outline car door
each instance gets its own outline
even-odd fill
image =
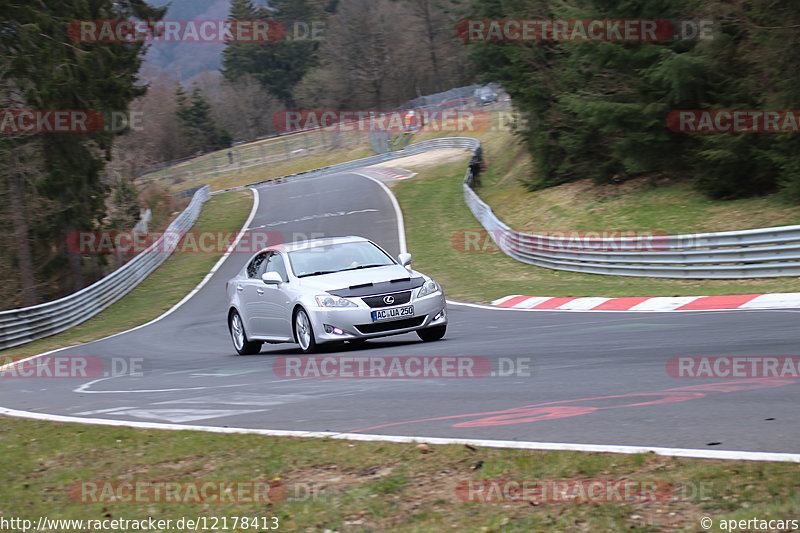
[[[247,278],[239,281],[236,288],[239,293],[241,311],[246,331],[250,337],[262,337],[268,335],[265,328],[266,322],[262,315],[264,314],[262,297],[266,286],[260,278],[266,266],[266,262],[269,256],[269,252],[261,252],[253,258],[247,268]]]
[[[265,322],[265,327],[269,332],[270,337],[285,340],[291,340],[292,336],[291,325],[291,307],[288,283],[289,279],[284,259],[281,253],[275,252],[268,256],[264,272],[273,272],[278,273],[284,282],[280,284],[263,284],[264,293],[259,295],[262,300]]]
[[[278,340],[291,340],[290,320],[286,290],[286,283],[288,278],[282,257],[277,252],[265,252],[263,258],[259,258],[252,272],[244,291],[247,300],[249,320],[248,326],[251,335]],[[277,272],[281,277],[283,284],[265,284],[260,277],[267,272]]]

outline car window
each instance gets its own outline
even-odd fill
[[[263,252],[255,256],[248,266],[247,271],[248,277],[252,278],[256,278],[260,276],[262,268],[268,256],[268,252]]]
[[[266,263],[266,267],[264,272],[277,272],[285,282],[288,281],[288,276],[284,260],[282,256],[277,253],[273,253],[268,259]]]
[[[295,275],[299,277],[310,275],[317,272],[321,273],[334,272],[362,267],[381,266],[395,264],[393,259],[371,242],[358,241],[321,246],[294,251],[289,253],[290,262]]]

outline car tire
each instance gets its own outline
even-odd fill
[[[254,355],[260,352],[263,343],[258,341],[249,341],[247,337],[241,317],[238,311],[234,310],[230,313],[229,320],[229,331],[235,348],[238,354],[243,355]]]
[[[295,341],[300,345],[300,347],[303,353],[310,354],[315,352],[317,345],[312,324],[305,310],[301,308],[295,313],[294,324]]]
[[[437,326],[421,329],[416,331],[417,334],[422,341],[429,342],[439,340],[445,335],[446,329],[446,324],[441,326]]]

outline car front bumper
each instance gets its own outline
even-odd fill
[[[389,309],[393,307],[372,308],[360,303],[358,307],[332,308],[314,306],[307,309],[312,325],[317,343],[335,342],[356,339],[373,338],[410,332],[429,327],[447,325],[446,301],[443,293],[440,291],[424,297],[412,299],[409,303],[394,307],[414,306],[414,315],[410,317],[402,317],[397,319],[373,322],[371,312],[377,309]]]

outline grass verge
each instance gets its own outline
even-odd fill
[[[800,465],[780,463],[756,463],[668,458],[650,454],[626,455],[483,449],[455,445],[419,447],[412,444],[354,443],[345,441],[142,430],[25,421],[0,418],[0,467],[4,473],[4,483],[0,485],[0,515],[4,517],[82,519],[178,519],[182,517],[278,517],[280,531],[305,532],[344,531],[488,531],[519,532],[542,531],[697,531],[700,518],[707,515],[718,525],[721,519],[777,519],[795,516],[800,508],[795,487]],[[638,502],[611,495],[611,501],[563,501],[547,503],[534,501],[464,502],[457,496],[456,487],[470,480],[534,480],[609,480],[656,484],[660,501]],[[89,503],[81,503],[81,491],[69,492],[81,481],[103,484],[127,481],[143,484],[162,482],[277,482],[278,477],[286,498],[276,502],[196,503],[181,490],[177,502],[118,502],[102,491],[88,494]],[[105,494],[97,503],[90,499]]]
[[[188,293],[199,283],[221,256],[221,253],[195,253],[173,254],[155,271],[131,292],[91,319],[62,333],[0,352],[0,363],[68,346],[89,342],[137,326],[155,318],[170,308]],[[192,228],[193,232],[211,231],[232,232],[240,230],[250,211],[252,204],[252,192],[248,190],[228,193],[214,196],[204,205],[200,215]]]
[[[503,154],[496,152],[497,161],[488,160],[496,166],[487,173],[480,195],[493,209],[498,217],[515,229],[532,233],[571,230],[595,231],[599,230],[644,232],[648,234],[669,235],[725,231],[800,224],[800,207],[779,194],[728,201],[714,201],[695,191],[689,183],[662,179],[640,179],[613,185],[595,185],[589,179],[573,182],[534,192],[527,191],[521,182],[531,170],[530,159],[522,146]]]

